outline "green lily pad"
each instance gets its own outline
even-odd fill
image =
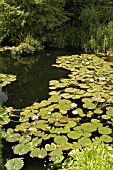
[[[113,141],[112,137],[111,137],[108,135],[102,135],[100,138],[102,141],[108,143]]]
[[[52,161],[60,160],[59,159],[60,156],[62,161],[62,153],[63,155],[62,150],[61,148],[55,148],[57,149],[51,152],[50,152],[49,156],[50,155]]]
[[[91,122],[94,124],[100,123],[101,122],[97,119],[91,119]]]
[[[52,151],[56,149],[56,144],[52,143],[51,144],[47,144],[45,145],[45,149],[48,151]]]
[[[30,150],[30,148],[31,144],[29,143],[27,144],[19,144],[13,147],[15,148],[13,150],[14,154],[22,155],[27,154]]]
[[[113,133],[112,132],[112,130],[108,127],[99,127],[98,129],[99,133],[105,135]]]
[[[4,115],[6,116],[2,115],[2,117],[0,114],[0,125],[4,125],[9,123],[10,121],[10,120],[9,116]]]
[[[71,121],[71,119],[68,123],[67,125],[66,123],[66,127],[67,127],[71,128],[76,126],[78,124],[74,121]]]
[[[60,101],[61,97],[58,95],[54,95],[56,96],[52,96],[47,100],[53,103],[55,103],[59,101]]]
[[[81,129],[83,129],[83,131],[92,132],[96,131],[97,129],[97,128],[96,124],[91,123],[89,122],[90,123],[85,123],[81,124]]]
[[[61,148],[63,149],[61,150],[68,150],[72,149],[72,144],[67,142],[67,143],[62,144]]]
[[[70,93],[75,93],[79,90],[78,89],[70,87],[71,88],[67,88],[66,87],[65,92]]]
[[[31,147],[35,147],[41,144],[42,142],[42,138],[40,138],[36,137],[32,139],[31,143]]]
[[[60,96],[63,98],[68,99],[72,97],[73,96],[69,94],[71,93],[62,93]]]
[[[77,142],[73,142],[72,147],[72,149],[77,150],[75,149],[80,149],[81,148],[81,144]]]
[[[106,111],[106,114],[109,116],[113,117],[113,109],[110,109]]]
[[[76,131],[72,131],[68,133],[67,136],[72,139],[77,139],[81,137],[81,133],[80,133]]]
[[[67,137],[62,135],[63,136],[57,136],[54,138],[54,142],[57,144],[61,145],[65,143],[67,143],[68,139]]]
[[[86,131],[82,133],[82,136],[85,137],[91,137],[92,136],[91,132],[88,132]]]
[[[16,170],[20,170],[24,165],[23,158],[13,158],[15,159],[8,160],[6,164],[5,163],[5,168],[6,166],[7,170],[11,170],[15,169]]]
[[[62,114],[66,114],[68,112],[63,112],[61,111],[66,111],[70,110],[71,106],[69,104],[67,105],[61,105],[60,104],[59,109]]]
[[[21,123],[21,124],[16,126],[15,130],[16,132],[19,131],[23,131],[30,127],[32,125],[28,122],[24,122],[26,123]]]
[[[6,141],[11,142],[16,142],[20,139],[21,135],[18,133],[12,133],[10,134],[6,133]]]
[[[91,140],[89,138],[85,137],[80,137],[82,138],[78,139],[78,143],[83,146],[87,146],[86,145],[91,143]]]
[[[29,142],[30,140],[31,142],[31,136],[21,136],[19,139],[19,143],[23,143],[24,144]]]
[[[107,115],[102,115],[102,119],[109,120],[107,119],[111,119],[111,116]]]
[[[102,110],[98,108],[99,109],[95,109],[94,112],[94,113],[98,114],[102,114],[104,112]]]
[[[32,150],[30,156],[33,157],[43,158],[47,156],[47,151],[43,148],[39,149],[41,148],[34,148],[36,149]]]
[[[87,103],[93,102],[92,101],[92,99],[90,98],[84,98],[83,97],[82,102]]]
[[[86,115],[82,112],[84,111],[80,108],[76,108],[78,109],[72,111],[72,112],[75,116],[77,113],[80,117],[84,117]]]
[[[85,102],[83,105],[84,108],[91,109],[95,109],[96,107],[97,106],[93,103],[89,102]]]

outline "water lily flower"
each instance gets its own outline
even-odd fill
[[[22,132],[26,133],[28,131],[26,129]]]
[[[72,108],[76,108],[77,106],[77,104],[75,103],[73,103],[71,104]]]
[[[91,63],[90,62],[86,62],[87,65]]]
[[[93,80],[91,77],[90,82],[94,82],[94,78]]]
[[[33,115],[32,120],[38,120],[38,116],[34,116]]]
[[[49,114],[51,114],[51,112],[46,113]]]
[[[99,77],[100,82],[101,81],[105,81],[105,77]]]

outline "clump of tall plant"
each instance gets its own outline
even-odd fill
[[[106,170],[110,169],[113,170],[113,150],[112,146],[106,145],[108,144],[101,143],[96,141],[91,144],[86,146],[86,147],[81,150],[79,149],[73,150],[68,154],[68,158],[64,161],[60,170],[90,170],[88,169],[95,170]]]

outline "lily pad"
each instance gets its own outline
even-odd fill
[[[94,112],[94,113],[98,114],[102,114],[104,112],[102,110],[98,108],[99,109],[95,109]]]
[[[78,143],[83,146],[87,146],[86,145],[91,143],[91,140],[89,138],[85,137],[80,137],[82,138],[78,139]]]
[[[99,133],[105,135],[113,133],[112,132],[112,130],[108,127],[99,127],[98,129]]]
[[[93,103],[89,102],[85,102],[83,105],[84,108],[91,109],[95,109],[96,107],[97,106]]]
[[[6,141],[11,142],[16,142],[20,139],[21,135],[18,133],[12,133],[10,134],[6,133]]]
[[[27,154],[30,150],[30,148],[31,144],[29,143],[27,144],[19,144],[13,147],[15,148],[13,150],[14,154],[22,155]]]
[[[77,142],[73,142],[72,149],[77,150],[75,149],[80,149],[81,148],[81,144]]]
[[[15,159],[8,160],[6,164],[5,163],[5,168],[6,166],[7,170],[11,170],[15,169],[16,170],[20,170],[24,165],[23,158],[13,158]]]
[[[100,138],[102,141],[108,143],[113,141],[112,137],[111,137],[108,135],[102,135]]]
[[[67,136],[72,139],[77,139],[81,137],[81,133],[80,133],[76,131],[72,131],[68,133]]]
[[[97,128],[96,124],[91,123],[89,122],[90,123],[85,123],[81,124],[81,129],[83,129],[83,131],[92,132],[96,131],[97,129]]]
[[[43,148],[39,149],[41,148],[37,148],[33,150],[32,149],[30,156],[33,157],[43,158],[47,156],[47,151]]]
[[[48,151],[52,151],[56,149],[56,144],[52,143],[51,144],[47,144],[45,145],[45,149]]]
[[[54,142],[57,144],[61,145],[65,143],[67,143],[68,139],[67,137],[62,135],[63,136],[57,136],[54,138]]]

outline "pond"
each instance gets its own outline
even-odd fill
[[[15,108],[23,108],[30,105],[34,102],[36,101],[40,101],[48,98],[49,88],[49,81],[55,79],[59,79],[62,77],[66,78],[69,72],[70,71],[68,71],[64,69],[53,67],[52,64],[54,64],[57,56],[68,55],[74,54],[77,53],[76,49],[72,49],[68,48],[69,49],[52,49],[46,50],[46,51],[39,54],[35,54],[34,56],[27,58],[10,58],[12,57],[6,54],[1,54],[0,57],[0,73],[11,74],[13,74],[17,76],[17,80],[10,85],[7,86],[2,89],[1,93],[0,93],[3,100],[1,103],[4,102],[4,105],[8,107],[11,106]],[[25,162],[26,166],[22,169],[25,170],[46,170],[47,168],[45,164],[46,164],[46,160],[40,161],[42,160],[33,159],[26,156],[25,158]],[[12,153],[11,148],[10,150],[11,145],[8,143],[4,142],[4,146],[3,157],[4,161],[13,157],[14,156],[15,157]]]

